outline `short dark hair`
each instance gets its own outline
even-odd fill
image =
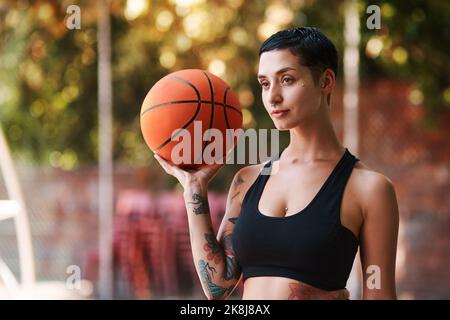
[[[293,55],[298,56],[300,64],[310,68],[314,80],[317,85],[320,75],[328,68],[334,71],[336,77],[338,72],[338,60],[336,47],[318,28],[312,27],[296,27],[277,32],[264,41],[259,50],[259,56],[265,52],[280,49],[289,49]]]

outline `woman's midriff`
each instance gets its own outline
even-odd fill
[[[247,279],[244,283],[244,287],[242,299],[245,300],[349,300],[349,293],[347,289],[331,291],[320,289],[300,281],[282,277],[266,277],[252,277]]]

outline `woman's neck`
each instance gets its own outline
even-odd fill
[[[317,159],[328,159],[338,157],[343,153],[344,149],[337,137],[331,122],[329,115],[318,115],[313,119],[309,119],[297,127],[290,129],[290,142],[284,153],[287,159],[308,162]]]

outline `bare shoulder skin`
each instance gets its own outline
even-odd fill
[[[395,272],[397,242],[399,222],[399,216],[397,200],[393,184],[391,180],[385,176],[367,167],[364,163],[358,162],[355,166],[353,176],[353,188],[358,200],[361,210],[363,222],[360,229],[360,253],[361,265],[363,273],[363,299],[396,299]]]

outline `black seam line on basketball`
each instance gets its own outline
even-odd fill
[[[228,118],[226,111],[226,108],[223,108],[225,121],[226,123],[226,128],[229,129],[230,127],[229,121]],[[230,87],[227,87],[224,93],[223,101],[226,106],[226,101],[227,95],[230,89]]]
[[[226,129],[230,129],[229,118],[228,120],[227,112],[226,108],[223,108],[224,116],[226,124]],[[230,87],[227,87],[224,93],[223,101],[225,105],[228,93],[231,89]],[[226,139],[226,145],[228,142],[228,135],[229,131],[225,131],[227,132]],[[225,150],[228,151],[228,149]]]
[[[197,100],[177,100],[179,101],[175,101],[163,103],[150,107],[141,113],[141,116],[145,114],[147,112],[157,108],[169,105],[176,104],[177,104],[198,103],[199,101]],[[225,108],[229,108],[237,112],[242,116],[242,111],[230,105],[214,101],[214,105],[222,106],[222,108],[225,104]],[[200,102],[200,103],[205,104],[210,104],[213,102],[206,100],[200,100]]]
[[[155,152],[161,149],[176,137],[194,121],[200,111],[201,105],[200,100],[201,102],[201,96],[199,92],[195,86],[191,83],[181,78],[174,76],[175,77],[170,77],[175,79],[192,87],[197,95],[198,101],[197,109],[193,117],[181,128],[174,134],[163,142],[162,144],[155,149]]]
[[[206,72],[203,71],[204,74],[207,78],[210,89],[211,99],[211,112],[210,123],[209,128],[212,128],[213,121],[214,117],[214,103],[215,105],[214,96],[214,88],[213,88],[211,79],[209,77]]]
[[[207,73],[203,71],[203,73],[206,77],[209,85],[210,90],[211,104],[211,114],[210,119],[209,128],[212,128],[214,117],[214,93],[214,89],[212,85],[212,82],[210,78]],[[202,151],[203,150],[205,150],[205,148],[212,142],[210,141],[211,135],[211,131],[209,130],[206,131],[207,135],[206,140],[204,143]]]

